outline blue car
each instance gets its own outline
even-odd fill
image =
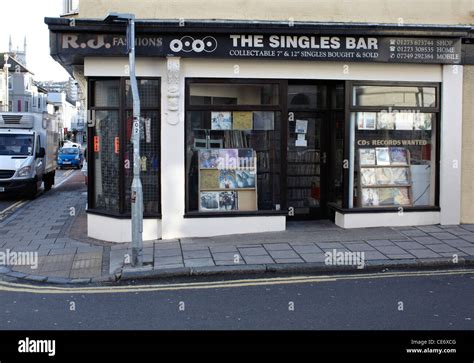
[[[58,168],[60,169],[64,167],[71,167],[81,169],[83,164],[83,156],[79,148],[75,147],[62,147],[59,151],[57,161]]]

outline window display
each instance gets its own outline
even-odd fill
[[[390,207],[435,206],[436,170],[436,113],[425,113],[415,110],[411,112],[387,111],[376,112],[376,129],[364,127],[367,123],[372,124],[374,113],[360,112],[352,112],[351,117],[355,129],[354,138],[355,149],[353,175],[353,206],[365,208],[370,207]]]
[[[374,110],[374,104],[370,102],[371,112],[364,111],[364,107],[355,107],[351,113],[351,124],[354,129],[352,179],[353,188],[349,202],[354,207],[393,207],[436,206],[436,187],[437,157],[436,150],[437,114],[436,110],[422,108],[405,110],[395,108],[383,109],[383,101],[379,110]],[[372,99],[378,93],[382,100],[391,99],[395,101],[399,99],[399,92],[403,91],[406,95],[425,94],[424,100],[429,99],[429,106],[436,105],[436,95],[431,92],[437,88],[424,87],[354,86],[354,99],[360,104],[368,105],[368,101],[362,102],[366,94],[371,96],[365,100]],[[427,104],[421,101],[420,105]]]
[[[249,81],[244,84],[207,83],[189,80],[188,88],[191,102],[187,107],[186,120],[186,136],[187,212],[242,212],[278,210],[281,206],[280,192],[281,148],[280,128],[281,114],[278,100],[278,84],[253,84]],[[228,103],[225,108],[217,100],[224,96],[228,98],[234,95],[237,100],[232,103]],[[204,95],[212,100],[201,105]]]

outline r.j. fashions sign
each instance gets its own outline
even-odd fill
[[[254,58],[333,61],[364,62],[411,63],[453,64],[461,64],[461,38],[371,37],[349,36],[289,35],[251,35],[233,34],[219,35],[182,36],[164,35],[139,35],[136,40],[137,56],[164,57],[172,55],[181,57],[204,58]],[[125,53],[126,41],[124,36],[115,34],[56,33],[52,43],[52,53],[67,55],[98,56],[117,56]]]

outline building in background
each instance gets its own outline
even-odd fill
[[[205,1],[178,0],[104,1],[81,0],[71,17],[75,18],[73,31],[68,18],[46,19],[51,33],[51,53],[88,92],[87,104],[92,116],[88,134],[89,164],[88,234],[92,237],[117,242],[130,241],[131,129],[131,94],[128,80],[124,25],[104,23],[108,12],[134,13],[137,17],[137,74],[140,79],[142,108],[141,163],[145,203],[144,239],[173,238],[284,230],[288,219],[308,219],[330,218],[344,228],[474,222],[474,151],[472,144],[474,133],[473,86],[474,82],[473,5],[469,0],[410,1],[400,0],[368,0],[364,1],[322,0],[296,2],[284,0]]]
[[[7,111],[16,112],[47,112],[47,91],[43,88],[35,83],[34,79],[34,75],[25,65],[15,58],[15,53],[0,53],[0,108],[3,112]],[[7,85],[7,75],[4,58],[5,54],[8,55],[8,59],[7,64],[9,64],[8,77],[8,88]],[[8,93],[8,106],[7,103],[7,91]]]

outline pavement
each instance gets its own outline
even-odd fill
[[[439,225],[412,227],[389,227],[354,229],[345,230],[328,221],[311,221],[289,222],[286,231],[267,233],[235,235],[206,238],[187,238],[171,240],[145,241],[143,251],[144,268],[130,268],[131,244],[113,244],[88,238],[86,234],[86,189],[80,172],[74,172],[66,182],[26,204],[0,223],[0,253],[25,252],[38,253],[38,266],[22,265],[0,266],[0,278],[26,280],[58,284],[83,284],[99,282],[178,276],[275,272],[287,273],[308,272],[322,272],[326,273],[343,271],[380,270],[429,267],[448,268],[474,266],[474,225]],[[348,260],[328,264],[327,254],[352,253],[363,254],[363,267]]]

